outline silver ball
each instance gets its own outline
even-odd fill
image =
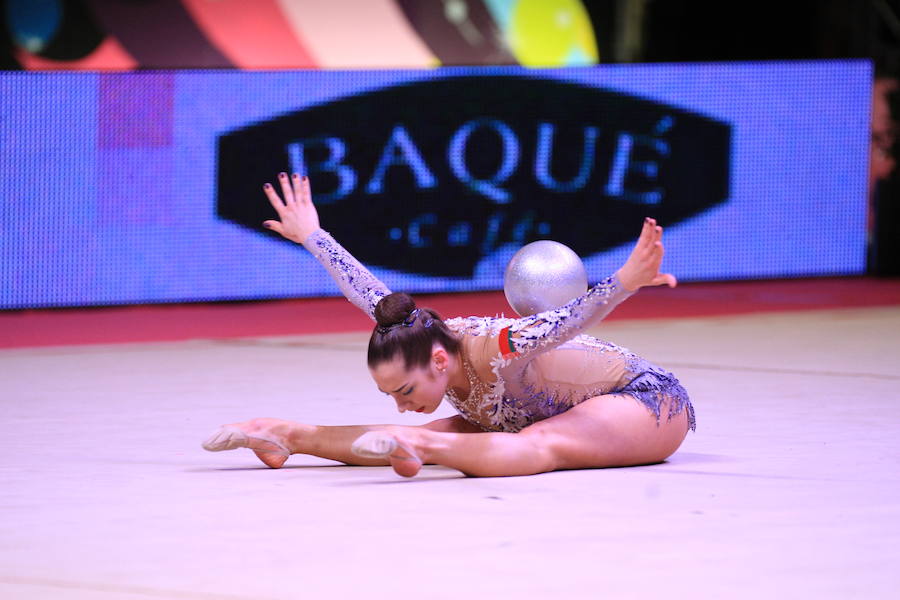
[[[517,251],[507,265],[504,276],[504,293],[511,307],[521,316],[526,316],[560,307],[586,292],[588,286],[586,269],[576,253],[563,244],[548,240],[541,240],[526,245]]]

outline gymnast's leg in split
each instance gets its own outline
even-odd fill
[[[247,438],[240,444],[251,449],[268,466],[278,468],[284,464],[289,454],[307,454],[354,465],[377,466],[391,465],[398,474],[409,477],[417,474],[422,464],[436,464],[457,469],[470,476],[503,476],[530,475],[554,470],[630,466],[662,462],[680,446],[689,429],[688,413],[684,410],[670,418],[658,418],[628,394],[612,394],[589,399],[563,413],[531,425],[517,433],[483,432],[457,415],[421,426],[370,425],[358,426],[318,426],[271,419],[257,419],[229,426],[245,432]],[[367,433],[376,433],[374,448],[354,448],[354,443]],[[668,400],[663,400],[662,415],[668,411]],[[370,456],[359,456],[360,450]]]

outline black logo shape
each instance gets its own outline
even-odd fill
[[[278,170],[308,173],[323,226],[365,263],[421,274],[470,277],[477,262],[500,245],[550,238],[563,243],[585,257],[633,239],[643,216],[655,216],[664,226],[682,221],[728,199],[731,127],[704,116],[618,92],[542,78],[497,75],[456,77],[415,82],[344,98],[232,131],[219,138],[218,215],[259,232],[263,220],[275,217],[259,186]]]

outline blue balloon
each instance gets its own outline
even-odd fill
[[[11,34],[16,44],[32,53],[37,53],[44,49],[54,38],[62,25],[63,10],[60,0],[6,0],[6,11],[7,23]]]

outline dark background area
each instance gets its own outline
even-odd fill
[[[705,62],[867,58],[873,61],[876,77],[900,78],[900,0],[762,0],[754,2],[734,3],[709,0],[640,0],[618,1],[584,0],[598,34],[602,62]],[[900,169],[895,168],[891,176],[877,184],[873,198],[875,217],[868,269],[873,275],[900,276]],[[894,93],[889,98],[894,121],[900,120],[900,94]],[[900,148],[895,141],[892,151],[894,158],[900,156]]]

